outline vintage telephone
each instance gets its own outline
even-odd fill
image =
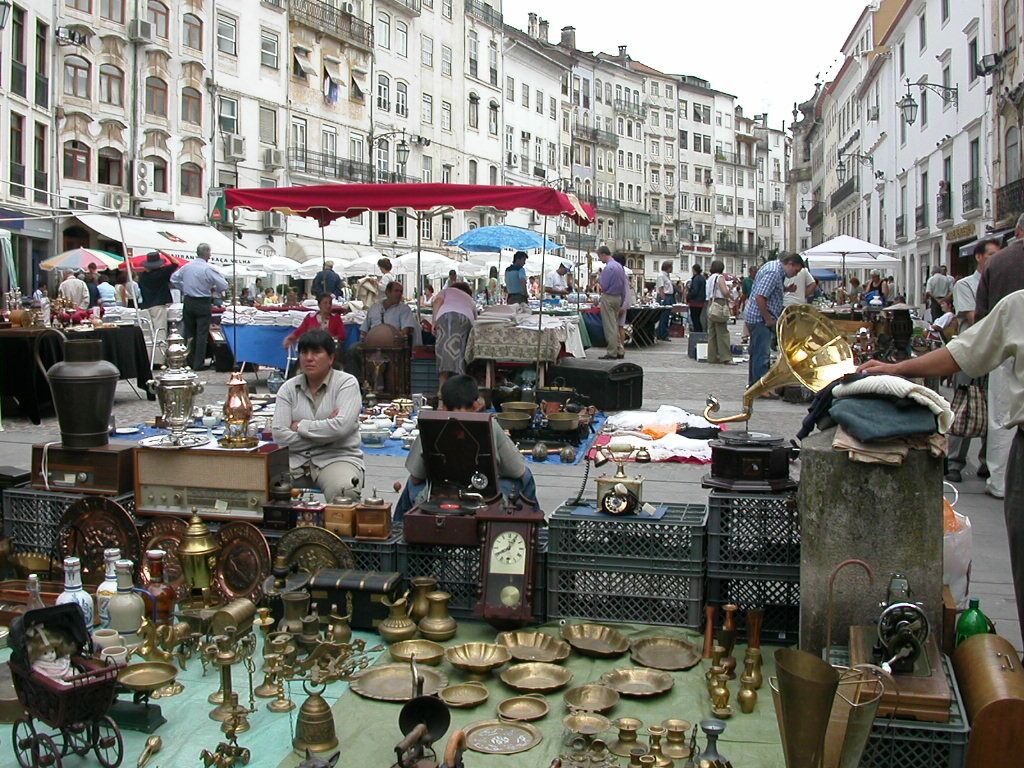
[[[596,479],[597,494],[596,503],[598,511],[616,515],[635,514],[642,503],[643,476],[638,475],[630,478],[625,471],[625,462],[631,458],[638,463],[649,463],[651,459],[650,453],[645,447],[635,448],[630,444],[613,442],[596,448],[596,456],[593,460],[593,467],[600,467],[611,461],[617,462],[617,472],[612,476],[602,475]],[[581,487],[572,505],[577,505],[581,501],[587,485],[591,465],[588,457]]]

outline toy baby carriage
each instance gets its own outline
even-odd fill
[[[115,768],[121,764],[123,756],[123,741],[118,727],[107,714],[114,700],[118,669],[90,657],[92,646],[81,609],[77,605],[65,604],[30,611],[15,619],[10,629],[9,644],[12,650],[9,664],[17,696],[27,714],[15,721],[13,728],[13,745],[18,764],[23,768],[60,768],[63,757],[73,754],[83,757],[93,750],[100,764],[106,768]],[[61,667],[64,654],[70,656],[70,668],[58,680],[33,669],[32,662],[40,658],[53,669]]]

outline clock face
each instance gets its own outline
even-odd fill
[[[491,548],[490,569],[491,573],[508,574],[524,574],[526,569],[527,549],[525,540],[521,534],[515,531],[505,531],[494,537]]]

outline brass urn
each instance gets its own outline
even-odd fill
[[[147,389],[157,397],[163,421],[171,433],[159,439],[159,444],[189,447],[205,444],[209,440],[206,436],[187,433],[186,429],[192,425],[194,396],[203,392],[205,384],[187,364],[188,348],[182,336],[174,328],[166,341],[166,366],[154,379],[147,382]]]
[[[227,381],[228,391],[224,401],[223,412],[225,427],[225,435],[218,441],[221,446],[227,448],[252,448],[259,444],[258,438],[248,434],[253,411],[252,403],[249,397],[247,384],[239,371],[233,371]]]
[[[202,596],[202,605],[211,606],[210,589],[212,582],[212,575],[221,546],[205,522],[198,515],[197,509],[193,507],[191,517],[178,549],[178,558],[181,564],[184,578],[190,594],[200,592]]]
[[[449,614],[448,605],[451,595],[442,591],[437,591],[427,594],[428,608],[427,614],[419,623],[419,629],[424,638],[437,642],[443,642],[450,639],[456,634],[457,624],[454,618]]]

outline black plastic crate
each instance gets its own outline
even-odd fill
[[[356,570],[375,572],[392,572],[399,571],[398,560],[398,544],[402,537],[401,527],[396,527],[387,540],[374,541],[343,537],[342,539],[352,552]]]
[[[970,733],[962,698],[948,656],[942,655],[942,665],[952,693],[949,723],[922,722],[879,716],[874,720],[866,747],[858,768],[962,768],[966,763],[966,751]],[[835,646],[831,654],[831,663],[844,665],[849,663],[848,649]]]
[[[799,631],[800,582],[798,576],[793,578],[761,577],[746,573],[734,574],[709,571],[707,581],[707,603],[720,606],[731,603],[741,608],[737,615],[738,636],[746,638],[745,611],[751,608],[760,608],[764,610],[764,619],[761,636],[762,643],[769,644],[790,645],[797,642]],[[722,614],[719,610],[718,619],[720,624]]]
[[[699,628],[702,618],[704,578],[700,571],[683,571],[633,565],[610,564],[599,558],[567,558],[549,553],[547,561],[547,619],[584,619]]]
[[[644,568],[663,568],[667,570],[692,572],[704,569],[706,507],[698,504],[668,504],[665,515],[657,520],[620,519],[608,516],[575,516],[570,513],[575,508],[567,502],[558,507],[548,522],[549,535],[548,554],[563,559],[598,558],[602,564],[627,566],[638,565]],[[660,502],[649,502],[657,507]],[[594,505],[593,499],[585,501]]]
[[[708,571],[736,573],[747,572],[760,576],[798,577],[800,562],[800,525],[795,493],[767,494],[740,494],[714,489],[709,493],[707,526],[708,534]]]
[[[429,395],[434,395],[438,392],[439,382],[436,360],[432,350],[428,352],[426,348],[416,347],[411,362],[411,392]]]
[[[37,490],[27,487],[7,488],[3,494],[3,525],[4,535],[11,540],[13,552],[27,551],[50,554],[54,548],[58,528],[65,511],[70,504],[88,496],[71,492]],[[136,499],[133,492],[110,497],[134,517]]]

